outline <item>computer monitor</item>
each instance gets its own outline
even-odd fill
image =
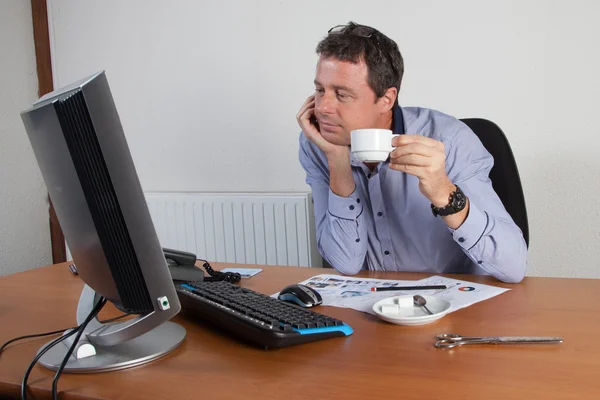
[[[145,199],[123,131],[105,73],[101,72],[43,96],[21,115],[44,180],[81,280],[85,283],[77,308],[77,320],[80,325],[90,313],[100,295],[123,311],[137,316],[129,320],[104,325],[96,318],[89,323],[64,371],[77,372],[104,371],[132,367],[160,358],[177,348],[185,338],[185,328],[168,321],[180,311],[180,304]],[[57,371],[73,339],[68,339],[47,352],[40,360],[42,365]]]

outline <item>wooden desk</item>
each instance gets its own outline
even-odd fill
[[[402,327],[385,323],[370,315],[348,309],[321,307],[317,311],[345,320],[356,332],[349,338],[331,339],[293,347],[266,351],[241,343],[198,321],[177,316],[174,321],[186,326],[188,335],[182,346],[169,356],[144,366],[116,372],[84,375],[63,374],[59,386],[61,399],[312,399],[368,399],[391,398],[416,399],[600,399],[600,301],[600,280],[537,278],[527,278],[520,285],[504,285],[488,277],[452,275],[456,278],[510,287],[511,291],[453,313],[432,324],[419,327]],[[0,343],[21,335],[60,329],[75,324],[75,312],[82,282],[68,271],[66,263],[37,269],[0,278]],[[562,336],[566,341],[560,345],[538,346],[532,345],[504,346],[481,345],[448,350],[435,349],[433,345],[435,334],[451,332],[469,335],[529,335]],[[37,350],[48,339],[41,339],[10,347],[0,355],[0,396],[17,397],[23,373]],[[244,286],[268,294],[275,293],[284,286],[330,270],[288,267],[264,267],[263,273],[243,282]],[[39,366],[32,371],[29,387],[36,398],[49,398],[53,373]],[[362,276],[399,279],[416,279],[426,276],[421,274],[364,272]],[[118,312],[113,309],[103,315],[114,316]],[[224,268],[227,264],[216,264],[217,269]]]

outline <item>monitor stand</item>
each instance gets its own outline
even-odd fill
[[[181,326],[171,322],[165,322],[151,329],[147,327],[157,325],[152,322],[154,313],[138,316],[130,320],[111,324],[103,324],[96,318],[89,323],[81,337],[76,348],[65,367],[63,372],[78,373],[87,373],[118,370],[138,366],[160,358],[174,351],[184,340],[187,331]],[[56,345],[41,357],[40,362],[46,368],[57,371],[74,340],[75,334]],[[79,301],[77,313],[77,320],[79,325],[89,315],[97,299],[96,293],[86,285],[83,290]],[[40,350],[46,347],[45,344]]]

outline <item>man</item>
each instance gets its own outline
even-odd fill
[[[462,273],[489,274],[504,282],[520,282],[525,274],[527,249],[522,233],[505,209],[492,187],[489,175],[494,160],[470,129],[460,121],[437,111],[421,108],[400,108],[397,99],[404,68],[402,57],[395,42],[373,28],[352,23],[334,27],[317,46],[318,61],[315,82],[315,94],[308,98],[298,113],[297,120],[301,128],[299,157],[313,194],[319,251],[326,260],[341,273],[354,274],[363,269],[393,271],[415,271],[433,273]],[[350,153],[350,131],[364,128],[385,128],[401,135],[393,139],[394,149],[387,161],[376,164],[366,164],[359,161]]]

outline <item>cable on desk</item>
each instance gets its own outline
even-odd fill
[[[38,353],[31,362],[26,371],[23,378],[21,386],[21,400],[27,400],[27,382],[30,374],[32,370],[42,356],[53,347],[57,344],[61,342],[71,336],[79,332],[83,332],[83,328],[85,324],[89,323],[88,319],[90,320],[97,315],[100,310],[104,305],[107,299],[101,298],[97,304],[86,319],[87,323],[82,324],[75,328],[71,331],[55,339],[49,343],[42,349]],[[77,341],[73,342],[77,344]]]
[[[61,334],[66,331],[70,329],[76,329],[79,327],[71,327],[49,332],[27,335],[14,338],[4,343],[0,348],[0,355],[6,347],[12,343],[22,340],[30,338],[36,338],[48,336],[56,334]],[[103,324],[110,323],[123,318],[132,314],[127,313],[116,317],[105,320],[98,321]]]
[[[15,342],[18,341],[30,338],[34,338],[48,336],[56,334],[61,334],[67,330],[70,329],[75,329],[78,327],[70,327],[72,328],[68,328],[44,333],[28,335],[23,336],[12,339],[3,344],[0,348],[0,355],[4,349],[10,344]]]
[[[55,339],[44,347],[37,355],[32,361],[26,371],[22,381],[21,388],[21,399],[26,400],[27,396],[26,392],[27,382],[32,369],[41,357],[49,350],[57,344],[76,333],[78,328],[77,328],[68,333]]]
[[[58,396],[57,389],[58,381],[68,361],[77,345],[80,338],[85,330],[86,326],[91,322],[105,305],[108,299],[101,297],[98,303],[77,330],[77,334],[72,344],[66,354],[61,364],[54,377],[52,385],[52,399],[57,400]]]
[[[197,261],[202,261],[204,269],[206,270],[210,277],[205,277],[204,280],[206,282],[210,282],[225,281],[233,283],[238,283],[241,279],[241,274],[232,272],[227,272],[215,271],[207,261],[203,259],[197,259]]]

